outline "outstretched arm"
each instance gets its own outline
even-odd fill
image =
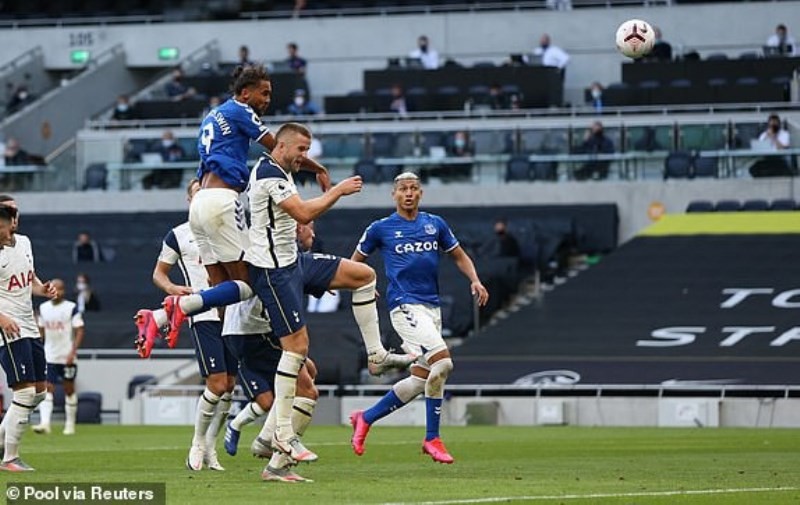
[[[476,271],[473,261],[460,245],[450,252],[451,256],[459,269],[470,281],[471,294],[476,298],[480,306],[486,305],[489,297],[488,292],[481,282]]]
[[[360,176],[353,176],[342,181],[330,190],[315,198],[303,201],[299,195],[295,194],[280,202],[279,206],[294,219],[301,224],[307,224],[316,219],[330,208],[343,196],[351,195],[360,191],[363,184]]]

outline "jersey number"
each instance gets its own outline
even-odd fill
[[[201,139],[201,143],[205,148],[206,154],[210,153],[211,145],[214,138],[214,133],[213,124],[209,123],[204,126],[202,132]]]

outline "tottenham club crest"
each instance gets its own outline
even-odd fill
[[[431,235],[435,235],[437,232],[435,226],[434,226],[431,224],[427,224],[424,226],[424,230],[427,234]]]

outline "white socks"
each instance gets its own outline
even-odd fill
[[[274,394],[275,398],[273,408],[276,418],[276,430],[277,438],[281,440],[290,440],[294,435],[291,418],[292,408],[296,392],[297,379],[300,370],[305,360],[304,356],[300,354],[287,351],[283,351],[278,365],[274,383]]]
[[[314,410],[317,402],[313,399],[302,397],[296,397],[293,406],[292,419],[292,423],[294,430],[298,436],[302,436],[311,422]],[[292,460],[279,451],[274,451],[268,465],[273,468],[280,469],[292,464]],[[263,440],[271,440],[270,422],[270,418],[275,409],[272,409],[268,418],[259,436]],[[271,429],[275,429],[273,424]]]
[[[361,333],[368,355],[376,354],[378,358],[382,358],[387,353],[381,341],[378,319],[378,315],[376,301],[376,280],[373,281],[353,291],[352,296],[352,308],[353,314]]]
[[[231,427],[239,432],[245,426],[253,422],[266,413],[254,400],[245,406],[231,422]]]
[[[32,411],[34,405],[36,393],[34,387],[30,386],[13,392],[13,397],[12,404],[9,408],[4,419],[5,431],[5,441],[3,461],[5,462],[13,460],[19,456],[18,450],[21,438],[28,425],[30,412]]]
[[[453,368],[453,361],[449,358],[445,358],[437,361],[431,365],[429,375],[425,387],[425,396],[429,398],[443,398],[444,385],[449,375]]]
[[[78,402],[76,393],[74,393],[65,397],[65,423],[64,432],[74,432],[75,428],[77,414]],[[41,405],[44,406],[44,403]]]
[[[231,400],[231,393],[226,391],[220,398],[213,417],[206,433],[206,449],[215,449],[216,445],[216,439],[222,427],[226,421],[230,410]]]
[[[216,395],[206,388],[198,400],[196,416],[195,429],[192,445],[205,449],[205,437],[215,412],[216,407],[220,400],[220,396]]]
[[[47,392],[45,395],[44,399],[41,403],[39,408],[40,410],[40,418],[41,416],[40,424],[44,426],[50,426],[52,414],[54,406],[54,400],[53,393]]]
[[[426,379],[412,375],[409,376],[397,382],[392,388],[399,400],[406,404],[408,403],[425,391],[426,383]]]

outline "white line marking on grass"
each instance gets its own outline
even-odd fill
[[[776,492],[800,490],[800,487],[779,487],[775,488],[740,488],[670,491],[637,492],[625,493],[603,493],[556,495],[522,496],[511,496],[434,501],[414,502],[389,502],[381,505],[440,505],[486,503],[521,501],[573,500],[588,499],[645,497],[651,497],[722,494]]]

